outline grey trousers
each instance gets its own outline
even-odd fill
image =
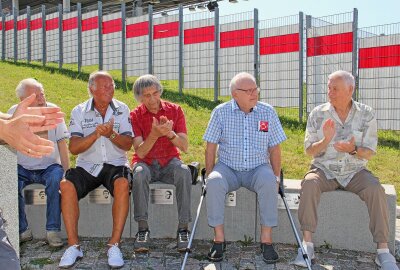
[[[322,193],[332,191],[341,188],[347,191],[357,194],[366,204],[370,216],[369,227],[373,237],[374,242],[379,243],[387,243],[389,234],[388,213],[388,209],[386,197],[384,189],[380,183],[378,178],[374,176],[371,172],[365,169],[357,173],[345,188],[341,187],[335,179],[328,180],[322,170],[314,167],[306,174],[301,184],[301,191],[298,215],[302,231],[309,231],[314,233],[316,229],[318,219],[317,214],[317,210],[320,199]]]
[[[269,227],[273,227],[277,226],[278,213],[277,208],[277,189],[276,178],[270,166],[266,164],[257,167],[250,171],[235,171],[223,163],[219,162],[215,166],[213,170],[209,175],[207,181],[207,191],[206,198],[208,222],[209,226],[214,227],[224,224],[225,195],[229,192],[237,190],[241,187],[245,187],[251,191],[256,192],[260,211],[260,217],[261,225]]]
[[[134,218],[136,222],[143,220],[147,222],[148,218],[149,184],[153,182],[158,181],[168,184],[173,184],[176,188],[176,198],[178,210],[178,221],[183,224],[191,222],[191,190],[192,180],[190,170],[181,160],[174,158],[165,167],[161,167],[157,161],[154,161],[151,166],[150,166],[145,163],[137,163],[133,168],[133,174],[132,191],[134,206]]]

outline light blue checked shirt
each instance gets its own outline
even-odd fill
[[[286,140],[286,136],[276,113],[272,106],[266,103],[258,102],[251,112],[247,114],[240,110],[235,100],[233,98],[231,101],[218,105],[213,111],[205,133],[202,139],[208,142],[218,144],[218,160],[237,171],[246,171],[251,170],[263,164],[269,163],[269,154],[268,149],[281,143]],[[260,121],[263,123],[268,122],[268,132],[260,131]]]

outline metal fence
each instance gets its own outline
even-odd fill
[[[67,12],[61,6],[51,9],[39,8],[32,11],[29,7],[18,14],[1,16],[0,46],[1,60],[26,61],[40,61],[44,65],[50,62],[58,63],[59,68],[71,66],[81,72],[82,67],[87,66],[89,70],[100,69],[121,71],[121,82],[125,82],[128,76],[134,78],[147,73],[152,73],[159,77],[170,89],[216,101],[230,95],[229,82],[236,73],[245,71],[254,74],[261,89],[260,99],[276,107],[280,115],[303,121],[306,113],[327,100],[326,91],[327,76],[335,70],[342,69],[350,71],[357,79],[357,91],[354,98],[376,108],[379,128],[385,130],[400,130],[399,88],[400,84],[400,24],[358,29],[358,11],[316,18],[302,13],[285,17],[259,21],[258,10],[225,16],[219,16],[219,11],[184,14],[182,6],[177,9],[162,13],[153,14],[151,5],[147,15],[138,16],[126,11],[125,4],[115,5],[103,12],[102,2],[96,5],[83,8],[78,4]]]

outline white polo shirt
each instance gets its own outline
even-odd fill
[[[17,151],[17,163],[23,167],[28,170],[42,170],[47,168],[51,165],[56,164],[61,164],[59,151],[57,143],[62,140],[69,138],[69,134],[68,130],[64,121],[58,124],[56,128],[48,131],[48,140],[54,142],[54,150],[51,154],[47,156],[43,156],[42,158],[35,158],[27,156]],[[8,114],[12,114],[15,112],[17,105],[14,105],[9,109]],[[46,105],[48,107],[59,107],[52,103],[47,102]]]
[[[97,125],[106,123],[107,122],[114,118],[114,131],[121,135],[133,136],[132,126],[130,120],[130,110],[126,104],[115,99],[113,99],[107,109],[104,121],[100,113],[95,109],[94,105],[93,98],[90,99],[80,104],[73,109],[71,113],[70,126],[70,130],[71,136],[86,137],[95,131]],[[129,166],[126,152],[115,145],[107,138],[102,136],[96,140],[91,147],[84,152],[79,154],[75,165],[84,168],[87,172],[96,177],[97,177],[103,167],[104,162],[115,166]]]

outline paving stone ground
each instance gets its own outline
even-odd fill
[[[280,261],[273,265],[268,265],[263,262],[260,250],[258,243],[252,243],[228,242],[225,258],[221,263],[211,263],[207,260],[206,255],[210,246],[210,241],[194,241],[194,245],[193,251],[190,255],[185,269],[207,270],[254,269],[276,269],[282,270],[303,269],[290,264],[296,255],[297,248],[293,245],[275,244],[280,256]],[[151,252],[147,254],[135,254],[133,251],[133,243],[134,239],[124,239],[121,245],[122,252],[125,260],[125,265],[122,269],[142,270],[147,269],[161,270],[162,269],[180,269],[184,256],[176,251],[176,243],[174,239],[153,239]],[[355,269],[360,270],[377,269],[373,261],[376,254],[361,252],[331,249],[320,247],[315,249],[317,258],[312,268],[315,269]],[[51,248],[42,240],[35,240],[21,245],[21,263],[22,269],[58,269],[58,263],[66,247],[57,249]],[[106,245],[107,238],[85,238],[80,242],[84,251],[84,258],[74,265],[73,269],[109,269],[107,264]]]
[[[186,270],[288,270],[305,269],[290,264],[295,258],[297,251],[297,247],[293,245],[279,244],[275,245],[280,257],[279,263],[268,265],[263,262],[262,257],[258,243],[228,242],[224,260],[219,263],[212,263],[208,261],[206,256],[212,241],[194,240],[193,248],[186,265]],[[133,249],[133,237],[122,241],[121,248],[125,261],[124,270],[180,270],[184,256],[176,251],[176,239],[152,239],[151,253],[145,254],[134,254]],[[373,270],[378,269],[374,262],[375,257],[374,253],[332,249],[327,247],[316,247],[316,258],[312,267],[313,270]],[[23,270],[34,269],[58,269],[58,263],[66,247],[54,249],[48,246],[44,240],[34,240],[21,245],[21,266]],[[89,270],[108,270],[106,250],[107,238],[82,238],[81,243],[84,253],[84,258],[75,264],[72,269]],[[400,262],[400,219],[396,221],[396,259]]]

